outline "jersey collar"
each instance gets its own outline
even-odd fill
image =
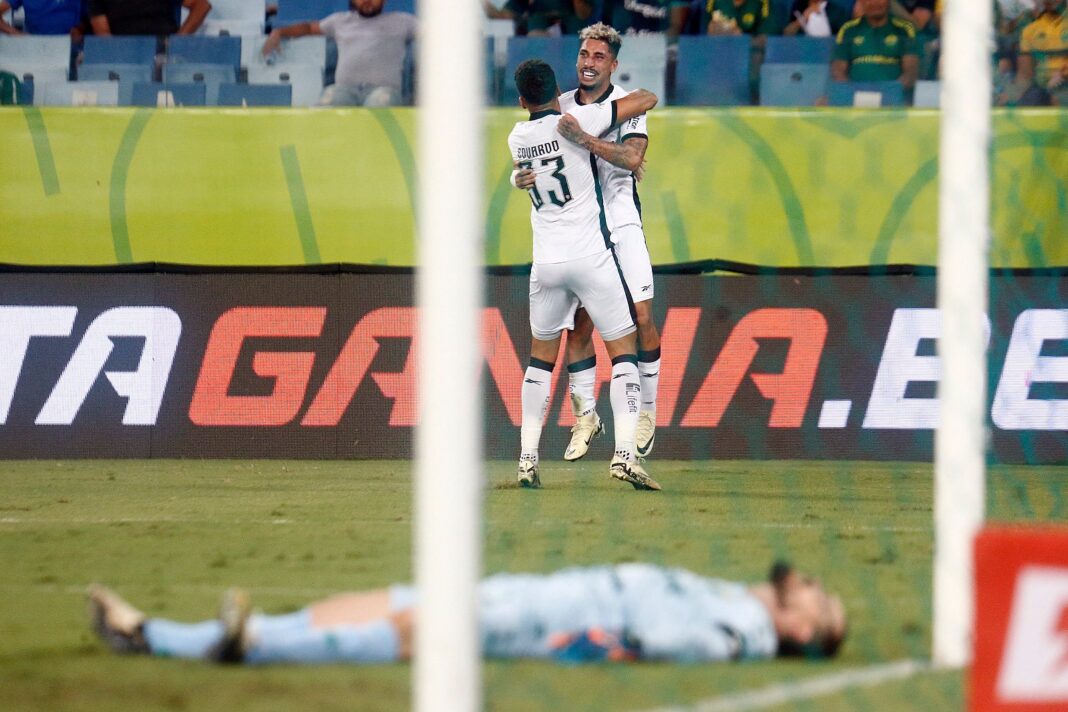
[[[558,115],[561,113],[554,109],[548,109],[536,112],[530,114],[530,118],[529,120],[533,121],[552,115]]]
[[[616,88],[610,82],[605,92],[594,101],[595,104],[601,103],[607,99]],[[575,91],[575,100],[578,105],[584,105],[584,102],[582,101],[578,90]]]

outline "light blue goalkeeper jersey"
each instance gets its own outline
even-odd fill
[[[483,651],[487,657],[552,657],[559,652],[559,639],[597,629],[638,644],[640,659],[693,662],[774,657],[777,649],[777,637],[767,608],[741,584],[699,576],[687,570],[636,564],[565,569],[548,575],[501,574],[485,579],[480,585],[480,616]],[[407,598],[405,593],[395,590],[395,600]]]

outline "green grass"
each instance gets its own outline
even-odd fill
[[[151,613],[184,620],[212,617],[222,588],[243,585],[268,612],[292,609],[314,597],[340,590],[374,587],[411,578],[411,463],[404,461],[318,462],[179,461],[44,461],[4,463],[0,484],[0,710],[261,710],[401,710],[410,706],[409,665],[235,668],[186,661],[117,657],[98,644],[87,627],[83,595],[88,582],[102,580]],[[486,708],[497,710],[637,709],[695,702],[783,682],[907,658],[927,658],[930,643],[931,521],[931,467],[920,464],[773,462],[655,462],[649,468],[665,487],[664,493],[638,493],[608,478],[604,462],[543,464],[543,491],[517,491],[511,462],[488,462],[484,569],[546,571],[570,564],[648,560],[744,581],[763,578],[773,557],[788,557],[841,592],[851,616],[851,636],[838,661],[819,663],[797,661],[683,666],[662,664],[568,667],[533,661],[488,663],[484,671]],[[961,674],[939,672],[776,709],[823,710],[957,710],[964,699]],[[991,519],[1068,520],[1061,492],[1068,481],[1068,468],[1000,468],[991,469],[988,503]]]

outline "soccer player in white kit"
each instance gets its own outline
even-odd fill
[[[651,262],[642,227],[641,207],[637,189],[648,144],[646,117],[641,115],[614,127],[599,136],[581,132],[565,136],[590,150],[596,157],[615,251],[635,307],[638,331],[638,366],[641,380],[642,400],[636,432],[636,454],[643,459],[651,453],[655,439],[656,403],[660,366],[660,337],[652,315],[654,288]],[[576,421],[563,459],[573,461],[584,457],[592,440],[603,431],[604,427],[596,411],[596,360],[592,340],[593,323],[581,307],[576,314],[574,329],[569,332],[566,345],[571,402]],[[578,106],[615,100],[629,93],[611,82],[622,43],[620,34],[608,25],[598,23],[582,30],[579,35],[581,43],[576,66],[580,88],[560,95],[561,111],[568,112]],[[517,171],[515,182],[518,188],[528,188],[533,180],[532,172]]]
[[[576,309],[581,302],[601,334],[613,364],[610,392],[615,432],[615,450],[610,466],[610,475],[643,490],[661,489],[637,462],[634,440],[641,400],[641,384],[638,370],[635,314],[612,244],[595,157],[587,150],[563,138],[561,131],[580,131],[598,135],[655,107],[657,97],[641,89],[618,100],[578,107],[568,116],[560,115],[559,94],[553,69],[540,60],[527,60],[514,73],[522,107],[530,111],[530,120],[517,123],[507,139],[515,166],[535,172],[535,184],[529,189],[533,238],[533,262],[529,288],[532,349],[521,392],[523,416],[518,481],[522,487],[540,487],[538,446],[551,391],[551,378],[563,330],[573,328]]]
[[[498,574],[483,580],[478,588],[481,647],[486,658],[532,657],[570,662],[658,660],[700,662],[771,658],[777,655],[834,656],[846,635],[847,621],[840,597],[827,593],[818,580],[795,571],[786,563],[775,564],[769,580],[751,585],[702,576],[686,570],[639,563],[569,568],[547,574]],[[274,663],[381,663],[410,659],[419,598],[411,586],[397,585],[383,589],[339,594],[307,605],[296,612],[280,615],[253,614],[247,594],[232,589],[224,596],[218,619],[187,623],[146,616],[111,590],[97,585],[90,590],[90,621],[101,638],[116,652],[255,664]]]

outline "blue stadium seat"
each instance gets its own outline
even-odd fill
[[[881,95],[881,106],[889,106],[894,107],[905,106],[905,98],[902,84],[896,81],[874,82],[842,82],[830,81],[828,89],[828,105],[833,106],[854,106],[857,92],[877,93]]]
[[[613,75],[613,83],[627,90],[643,88],[653,92],[664,102],[665,98],[665,77],[667,62],[667,45],[666,36],[662,34],[648,34],[625,37],[620,53],[618,69]]]
[[[561,93],[577,87],[576,63],[579,47],[579,41],[576,35],[558,37],[513,37],[508,40],[506,60],[501,89],[500,104],[506,106],[518,106],[519,99],[514,80],[514,73],[519,64],[526,59],[539,58],[553,67]]]
[[[760,93],[760,106],[814,106],[820,98],[826,97],[829,80],[829,66],[825,64],[764,64],[761,68]]]
[[[246,68],[257,64],[268,65],[311,64],[322,70],[327,66],[327,39],[322,36],[312,36],[284,39],[276,52],[269,58],[263,58],[262,49],[267,37],[262,35],[254,37],[246,36],[241,38],[241,66]]]
[[[767,40],[764,63],[806,64],[830,64],[834,45],[834,37],[811,37],[798,35],[796,36],[768,36]]]
[[[414,14],[417,12],[417,5],[416,0],[386,0],[384,6],[384,11],[389,12],[406,12]]]
[[[917,108],[940,108],[940,102],[941,82],[936,80],[917,80],[914,90],[913,106]]]
[[[278,10],[273,22],[274,28],[280,28],[301,22],[321,20],[333,13],[349,10],[348,0],[278,0]]]
[[[125,65],[142,64],[154,66],[158,43],[155,36],[90,36],[85,37],[82,65],[93,64],[121,64]]]
[[[238,78],[238,69],[229,65],[219,64],[169,63],[164,65],[162,77],[165,83],[200,83],[206,86],[206,100],[208,105],[215,105],[218,98],[219,88],[222,84],[236,82]]]
[[[292,106],[292,86],[288,84],[250,84],[231,83],[219,85],[218,106]]]
[[[202,83],[136,83],[133,88],[132,106],[206,106],[206,86]]]
[[[0,68],[24,79],[29,76],[35,81],[64,81],[68,78],[71,62],[71,43],[69,35],[58,36],[0,35]]]
[[[248,67],[248,82],[255,84],[288,84],[292,86],[292,106],[314,106],[318,104],[323,90],[323,69],[311,64],[288,64],[278,63],[273,65],[259,64],[253,64]]]
[[[751,41],[748,36],[683,36],[679,37],[676,83],[675,103],[681,105],[748,105],[750,101],[749,73]]]
[[[177,35],[168,38],[166,60],[167,65],[184,64],[213,65],[222,65],[231,66],[236,73],[241,64],[241,41],[240,37],[181,36]]]
[[[133,86],[138,83],[145,83],[153,81],[154,66],[145,64],[84,64],[79,67],[78,74],[78,81],[112,81],[118,84],[118,104],[124,106],[133,104]]]
[[[112,81],[84,81],[74,82],[65,81],[61,82],[44,82],[35,84],[34,91],[34,104],[44,106],[114,106],[119,104],[119,83]]]
[[[211,0],[212,8],[208,17],[219,20],[252,21],[258,22],[262,25],[266,16],[266,0]]]

